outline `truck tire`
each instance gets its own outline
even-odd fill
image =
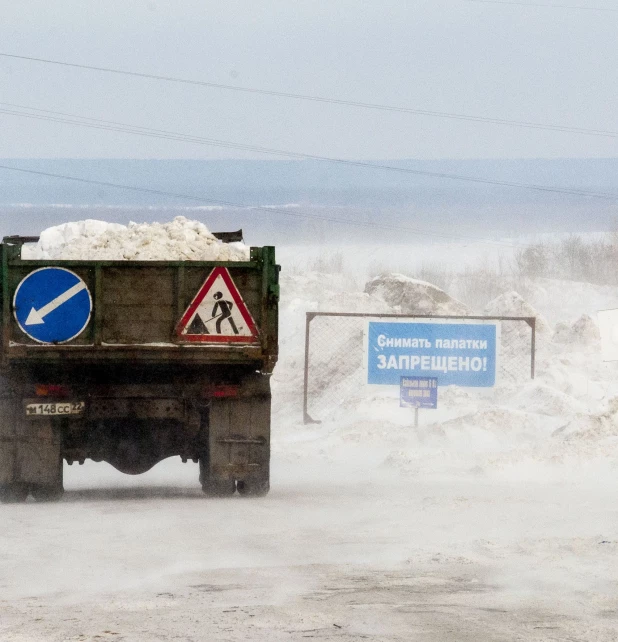
[[[49,466],[49,472],[52,476],[53,481],[44,483],[32,483],[30,486],[30,493],[36,502],[55,502],[60,500],[64,494],[63,479],[63,458],[58,456],[55,462],[51,462]]]
[[[209,497],[229,497],[233,495],[236,489],[236,484],[234,479],[228,479],[214,478],[210,476],[209,463],[206,458],[200,458],[199,464],[200,474],[200,481],[204,494]]]
[[[22,503],[26,501],[29,493],[29,487],[27,484],[19,483],[14,483],[0,486],[0,502],[5,504],[12,503]]]
[[[231,497],[234,493],[236,488],[234,480],[211,480],[202,483],[202,490],[207,497]]]
[[[32,487],[30,492],[35,501],[40,502],[55,502],[60,500],[64,493],[64,489],[62,486],[44,485],[38,485]]]
[[[253,480],[239,481],[237,483],[237,488],[238,492],[241,496],[254,497],[262,497],[268,494],[270,487],[268,479],[251,479]]]

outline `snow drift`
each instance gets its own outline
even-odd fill
[[[551,333],[551,329],[549,324],[543,315],[539,312],[518,293],[514,291],[510,291],[500,295],[488,303],[483,311],[484,315],[495,316],[530,317],[536,317],[536,331],[540,333]]]
[[[470,313],[466,306],[436,286],[425,281],[414,279],[398,273],[389,273],[374,278],[365,285],[365,293],[382,298],[388,305],[404,314],[412,314],[459,315],[464,316]]]

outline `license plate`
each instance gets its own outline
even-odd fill
[[[26,415],[29,416],[57,416],[78,415],[83,413],[85,408],[85,402],[77,401],[79,402],[61,402],[39,403],[27,403],[25,407]]]

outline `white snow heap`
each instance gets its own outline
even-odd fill
[[[22,259],[70,260],[152,260],[249,261],[249,247],[242,243],[222,243],[201,222],[178,216],[173,221],[165,223],[131,223],[127,226],[92,219],[65,223],[42,231],[37,245],[25,245],[22,249]]]
[[[433,284],[396,273],[387,273],[374,278],[365,284],[365,292],[371,295],[380,297],[390,306],[406,314],[415,314],[456,315],[465,316],[469,314],[469,310],[464,304],[453,298]]]
[[[580,318],[570,325],[566,323],[560,322],[556,325],[553,340],[560,343],[570,343],[591,344],[600,341],[600,333],[597,325],[593,319],[587,314],[583,314]]]
[[[486,316],[536,317],[536,332],[542,334],[551,332],[551,327],[543,315],[542,315],[520,295],[515,291],[510,291],[500,295],[488,303],[483,312]]]
[[[565,441],[596,442],[601,442],[608,440],[615,442],[618,435],[618,397],[612,397],[608,402],[605,411],[597,413],[583,413],[578,415],[571,421],[554,432],[552,436]]]
[[[567,417],[586,412],[586,404],[572,396],[554,387],[537,380],[533,380],[519,387],[515,394],[509,394],[506,402],[513,405],[521,411],[554,417]]]

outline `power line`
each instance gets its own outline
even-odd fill
[[[406,107],[309,95],[224,84],[190,79],[96,66],[4,53],[0,52],[0,57],[24,60],[86,70],[117,74],[154,80],[261,95],[339,105],[367,109],[401,113],[499,125],[579,134],[586,135],[615,137],[618,132],[606,130],[558,125],[479,116],[475,115],[409,108]]]
[[[241,209],[259,210],[270,213],[276,213],[297,218],[314,219],[341,224],[378,229],[403,232],[409,232],[425,236],[457,240],[473,241],[516,248],[519,244],[484,238],[435,232],[431,232],[417,228],[366,222],[316,214],[299,213],[277,207],[253,206],[233,202],[142,187],[83,178],[61,174],[40,171],[0,164],[0,169],[51,178],[66,180],[85,184],[89,184],[116,189],[127,190],[163,196],[205,204],[221,205]]]
[[[26,109],[33,111],[42,112],[73,117],[100,122],[106,122],[108,123],[122,125],[122,124],[115,121],[105,121],[63,112],[57,112],[21,105],[10,103],[0,103],[2,105]],[[587,130],[572,128],[564,131],[611,138],[618,138],[618,131],[606,130]],[[166,130],[157,130],[161,132]],[[136,128],[139,126],[131,126]],[[142,128],[146,130],[150,128]]]
[[[618,194],[580,189],[555,187],[447,173],[413,169],[409,168],[307,154],[201,137],[188,134],[148,128],[111,121],[80,116],[63,112],[56,112],[7,103],[1,104],[42,113],[33,114],[12,110],[0,109],[0,113],[97,129],[157,138],[246,151],[324,162],[328,162],[369,169],[395,172],[404,174],[485,184],[506,187],[578,196],[599,198],[613,201],[618,200]]]
[[[604,12],[618,12],[617,8],[581,6],[567,5],[551,4],[537,3],[521,2],[513,0],[467,0],[465,1],[490,4],[512,5],[521,6],[547,8],[558,8],[562,9],[585,10]]]

